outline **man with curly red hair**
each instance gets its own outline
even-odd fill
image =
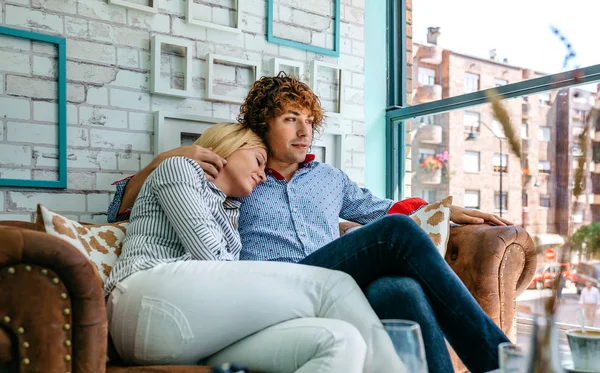
[[[258,186],[250,196],[242,199],[239,227],[243,248],[239,258],[245,260],[290,262],[339,270],[348,273],[363,290],[370,304],[381,319],[407,319],[417,321],[421,327],[430,372],[454,372],[443,337],[448,340],[468,368],[474,372],[484,372],[498,368],[498,344],[509,340],[485,313],[441,256],[426,233],[407,216],[425,204],[421,198],[411,198],[397,202],[376,197],[368,190],[357,186],[344,172],[329,165],[315,161],[314,155],[308,153],[314,137],[321,130],[324,114],[318,97],[307,85],[296,78],[281,73],[274,77],[263,77],[254,83],[240,110],[238,121],[262,136],[268,148],[267,180]],[[474,210],[452,206],[451,221],[461,224],[482,224],[486,222],[502,225],[510,223],[493,215]],[[340,237],[338,227],[339,217],[366,226]],[[123,205],[117,192],[111,210],[122,210]],[[127,218],[126,214],[115,215],[113,220]],[[131,187],[129,194],[135,195],[135,189]]]

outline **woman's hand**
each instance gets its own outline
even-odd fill
[[[513,225],[511,222],[496,215],[491,214],[482,212],[478,210],[465,208],[457,206],[451,206],[450,211],[450,220],[457,224],[478,224],[489,223],[500,226]]]
[[[209,181],[213,182],[223,167],[228,162],[223,158],[222,158],[212,151],[212,148],[204,148],[196,144],[189,146],[182,146],[160,154],[153,162],[156,162],[156,166],[165,159],[176,156],[183,156],[195,160],[205,172],[206,176]]]

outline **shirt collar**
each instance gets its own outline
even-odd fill
[[[316,157],[314,154],[307,154],[304,161],[300,163],[299,164],[299,168],[302,168],[311,167]],[[266,171],[267,174],[272,176],[276,179],[280,181],[285,179],[279,172],[274,169],[268,167],[267,166]]]
[[[228,197],[213,183],[209,181],[207,181],[210,188],[213,192],[219,199],[222,202],[225,209],[237,209],[241,206],[241,202],[238,201]]]

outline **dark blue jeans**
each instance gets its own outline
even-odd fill
[[[470,371],[474,373],[491,371],[498,368],[498,344],[509,341],[507,337],[481,308],[460,280],[443,259],[425,232],[411,218],[401,215],[389,215],[358,230],[343,236],[308,256],[300,263],[343,271],[351,275],[361,287],[378,316],[382,319],[392,318],[413,320],[420,323],[430,372],[453,372],[451,361],[444,342],[445,337]]]

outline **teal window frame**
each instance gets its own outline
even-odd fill
[[[67,108],[66,91],[66,40],[65,38],[27,31],[0,26],[0,35],[9,36],[29,40],[51,44],[56,46],[58,51],[57,77],[58,109],[58,180],[36,180],[20,179],[0,178],[0,186],[5,187],[58,188],[63,189],[67,188],[67,129],[66,112]]]
[[[267,0],[267,41],[273,43],[279,44],[293,48],[304,50],[320,54],[336,57],[340,57],[340,7],[341,0],[336,0],[335,3],[334,40],[334,44],[333,49],[319,47],[304,43],[273,36],[273,29],[274,15],[273,17],[274,0]]]
[[[406,120],[428,115],[434,115],[484,104],[488,102],[486,95],[495,90],[500,95],[507,99],[536,94],[540,92],[575,86],[600,81],[600,64],[590,66],[580,69],[575,79],[573,71],[563,72],[505,85],[500,87],[488,89],[412,106],[407,104],[406,69],[407,64],[406,57],[406,4],[405,0],[398,1],[388,0],[388,107],[386,111],[387,160],[386,192],[387,198],[398,200],[405,198],[404,191],[406,146],[405,125]]]

